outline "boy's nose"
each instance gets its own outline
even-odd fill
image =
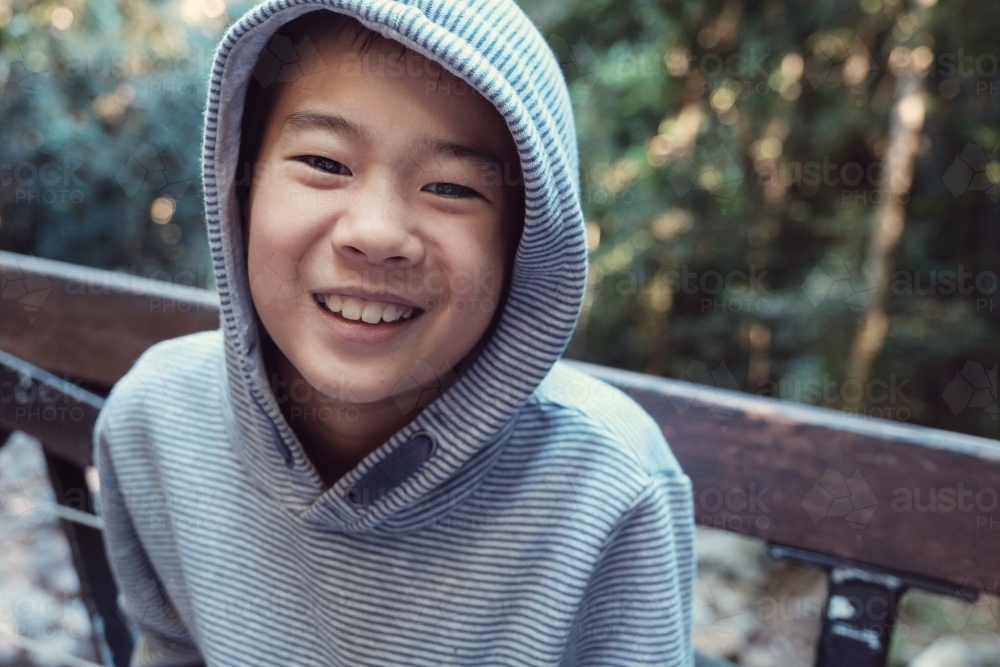
[[[401,196],[390,187],[381,187],[356,192],[349,205],[333,226],[331,232],[331,240],[336,251],[351,260],[374,265],[389,263],[395,266],[407,266],[418,263],[422,259],[423,248],[419,238],[413,233],[407,213],[406,203]]]

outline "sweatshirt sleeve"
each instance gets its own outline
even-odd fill
[[[190,636],[169,597],[152,564],[133,524],[128,502],[121,490],[109,447],[108,414],[113,407],[110,397],[96,422],[94,436],[94,459],[100,481],[100,495],[99,514],[104,521],[103,539],[111,570],[119,591],[119,610],[130,623],[135,641],[129,667],[203,667],[205,663],[195,643]]]
[[[661,475],[654,476],[613,531],[594,569],[575,620],[569,644],[561,664],[565,667],[653,666],[690,667],[694,660],[691,640],[693,583],[695,574],[694,527],[691,482],[685,475]]]

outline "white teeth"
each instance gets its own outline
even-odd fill
[[[341,311],[343,302],[342,298],[338,295],[330,295],[326,297],[326,305],[329,310],[336,313]]]
[[[387,322],[392,322],[399,318],[400,314],[399,308],[395,304],[391,304],[386,305],[382,311],[381,319]]]
[[[361,313],[361,319],[365,322],[371,324],[377,324],[382,318],[382,306],[375,302],[369,302],[364,308]]]
[[[356,320],[360,319],[362,312],[360,304],[356,299],[348,298],[343,300],[341,315],[348,320]]]
[[[389,323],[410,318],[415,311],[414,307],[404,307],[397,304],[368,301],[362,309],[361,301],[352,297],[342,297],[338,295],[327,295],[322,298],[328,310],[335,313],[339,313],[346,319],[354,321],[361,320],[370,324],[376,324],[382,321]]]

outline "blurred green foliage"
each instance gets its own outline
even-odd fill
[[[244,8],[227,8],[222,0],[170,2],[72,0],[65,2],[0,1],[0,227],[0,248],[203,287],[213,287],[200,189],[200,148],[207,79],[213,50],[226,25]]]
[[[827,0],[816,3],[766,1],[642,2],[532,0],[528,6],[563,63],[577,114],[585,205],[593,248],[592,295],[569,354],[589,361],[838,408],[861,392],[865,414],[997,438],[996,366],[1000,353],[1000,219],[997,202],[997,146],[1000,141],[1000,76],[996,70],[1000,7],[990,2],[947,2],[904,5],[902,0]],[[889,259],[892,270],[887,333],[868,382],[851,381],[845,367],[869,297],[867,242],[882,194],[879,187],[889,139],[896,74],[907,61],[924,59],[923,119],[912,186],[905,197],[905,229]]]
[[[563,65],[577,112],[583,198],[592,250],[591,288],[570,357],[839,409],[859,391],[864,414],[997,438],[996,365],[1000,350],[1000,230],[997,199],[1000,87],[997,60],[1000,8],[987,0],[944,0],[906,6],[902,0],[785,0],[629,0],[523,0]],[[205,87],[213,49],[226,26],[249,6],[217,0],[0,0],[0,248],[212,288],[198,176]],[[905,198],[905,230],[888,257],[893,275],[885,340],[879,343],[869,381],[853,384],[845,369],[871,291],[867,244],[881,198],[880,180],[891,136],[893,102],[901,67],[926,60],[913,181]]]

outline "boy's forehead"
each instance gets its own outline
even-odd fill
[[[332,35],[328,34],[321,37],[313,48],[305,48],[305,58],[302,67],[303,75],[334,72],[343,79],[358,79],[363,82],[375,79],[429,79],[441,84],[428,92],[449,92],[464,87],[463,93],[481,98],[477,91],[450,72],[438,62],[411,49],[399,42],[370,31],[357,35],[350,29]]]
[[[369,44],[365,34],[357,35],[351,29],[335,34],[322,36],[306,48],[301,66],[283,86],[276,109],[281,110],[280,117],[270,119],[281,123],[283,130],[292,125],[303,129],[302,117],[322,108],[360,106],[362,100],[390,109],[405,97],[409,102],[426,106],[437,113],[423,117],[436,125],[444,124],[461,134],[476,136],[493,145],[503,161],[517,161],[517,153],[501,113],[475,89],[434,60],[412,50],[400,43],[373,33],[378,38]],[[345,129],[346,125],[336,128],[327,120],[312,124],[319,130],[325,123],[329,130]],[[367,115],[358,112],[352,120],[363,129]],[[364,132],[352,131],[357,136]]]

